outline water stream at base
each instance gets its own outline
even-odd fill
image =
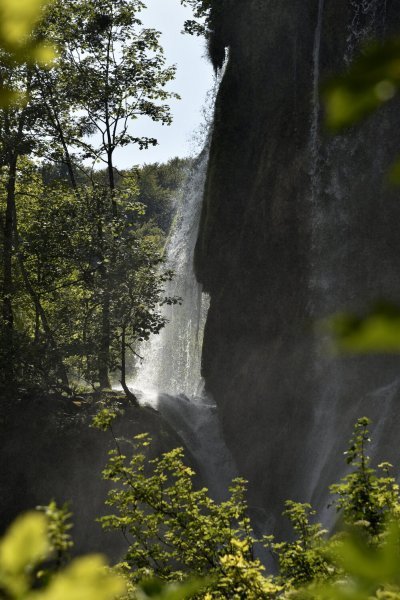
[[[204,383],[201,376],[201,357],[204,328],[210,301],[196,280],[193,267],[194,251],[197,237],[208,158],[206,149],[195,162],[187,175],[166,249],[168,267],[174,271],[175,275],[165,288],[166,296],[175,296],[182,299],[182,305],[164,305],[163,312],[168,321],[164,329],[141,347],[140,353],[144,360],[136,366],[136,374],[129,383],[142,405],[149,405],[156,409],[179,435],[196,462],[202,479],[216,500],[224,498],[232,478],[237,475],[233,460],[224,442],[221,432],[216,404],[204,393]]]

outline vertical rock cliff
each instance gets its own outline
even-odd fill
[[[218,95],[203,209],[195,259],[197,277],[211,297],[203,350],[203,372],[208,390],[217,402],[227,443],[235,457],[240,473],[250,480],[250,503],[254,515],[271,530],[286,498],[315,502],[321,513],[326,505],[326,487],[343,474],[342,456],[355,418],[366,414],[375,420],[377,453],[400,465],[400,447],[397,443],[400,420],[400,356],[337,358],[327,355],[313,325],[318,319],[338,311],[359,311],[381,297],[400,302],[400,191],[389,188],[384,174],[400,150],[399,104],[395,102],[357,128],[335,139],[324,133],[319,89],[323,80],[344,69],[366,39],[400,32],[400,6],[393,0],[306,0],[225,0],[214,8],[214,33],[209,46],[214,63],[220,65],[224,47],[228,48],[229,61]]]

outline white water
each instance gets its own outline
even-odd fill
[[[376,33],[377,25],[383,25],[384,30],[386,15],[386,0],[359,0],[351,0],[352,15],[352,19],[348,29],[347,46],[345,56],[345,62],[348,63],[354,58],[354,53],[360,48],[360,43],[367,39],[375,37]],[[382,19],[382,23],[378,22]]]
[[[138,365],[138,374],[130,384],[151,396],[159,391],[172,395],[184,394],[188,396],[200,395],[202,390],[201,365],[201,354],[204,326],[208,308],[208,297],[202,293],[201,287],[196,280],[193,270],[193,255],[198,230],[208,153],[204,152],[187,177],[166,250],[167,255],[166,266],[174,271],[175,275],[172,281],[166,285],[165,296],[174,296],[182,298],[182,305],[163,306],[163,315],[169,320],[164,329],[141,348],[140,353],[144,358],[143,363]]]
[[[345,294],[348,287],[347,278],[355,266],[347,262],[341,245],[351,237],[351,223],[349,185],[355,175],[347,166],[346,162],[337,159],[358,151],[363,139],[354,137],[350,140],[339,138],[321,143],[320,111],[320,78],[321,44],[323,37],[323,21],[325,0],[319,0],[317,21],[315,27],[313,61],[313,80],[310,135],[310,190],[311,252],[309,290],[310,294],[310,311],[313,318],[318,320],[334,313],[337,307],[349,302]],[[319,449],[310,481],[310,497],[319,490],[321,478],[332,460],[332,454],[338,434],[344,426],[347,416],[339,413],[338,407],[345,388],[346,372],[342,362],[333,358],[327,351],[326,337],[320,335],[316,344],[314,364],[316,379],[320,384],[318,393],[320,400],[314,410],[314,424],[308,442],[311,455],[315,455],[315,448]],[[351,18],[348,26],[346,49],[343,58],[343,65],[350,64],[364,42],[384,30],[387,5],[380,0],[350,0]],[[374,437],[379,440],[384,422],[389,414],[393,397],[392,385],[375,391],[370,395],[380,399],[382,408],[379,422],[374,429]],[[328,525],[334,516],[325,510],[321,517]]]
[[[202,478],[214,496],[219,499],[224,497],[231,480],[236,474],[231,456],[222,438],[216,404],[204,394],[204,383],[201,376],[201,357],[204,329],[209,303],[208,297],[203,293],[200,285],[196,280],[193,267],[194,250],[198,232],[208,156],[208,152],[204,151],[188,174],[182,192],[172,230],[166,247],[167,265],[175,274],[173,280],[166,285],[165,296],[176,296],[182,298],[182,305],[163,306],[163,313],[168,322],[160,334],[155,336],[139,350],[143,359],[136,367],[136,374],[128,384],[134,389],[140,403],[154,407],[180,436],[186,447],[196,460]]]
[[[311,195],[313,204],[318,201],[319,183],[319,129],[320,107],[320,93],[319,89],[320,83],[320,57],[322,29],[325,0],[319,0],[318,9],[317,21],[315,30],[313,52],[313,78],[312,101],[312,117],[310,137],[311,171]]]

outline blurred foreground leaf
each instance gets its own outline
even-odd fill
[[[44,40],[34,35],[34,31],[42,16],[45,7],[52,0],[0,0],[0,64],[15,67],[19,64],[38,64],[46,68],[51,65],[55,55],[55,49]],[[15,105],[23,105],[27,100],[27,96],[23,91],[9,88],[6,84],[0,84],[0,110]]]
[[[329,128],[336,131],[354,124],[394,97],[400,86],[400,39],[394,38],[382,43],[375,43],[369,46],[358,59],[354,61],[348,72],[334,79],[326,86],[324,95],[326,112],[326,122]]]
[[[400,160],[398,159],[391,167],[388,174],[388,178],[389,182],[395,185],[400,185]]]
[[[92,555],[74,560],[64,571],[56,575],[52,580],[50,584],[44,591],[34,592],[28,596],[28,600],[112,600],[124,593],[125,585],[122,579],[111,572],[107,570],[105,561],[103,557],[99,555]]]
[[[309,598],[336,600],[366,600],[370,598],[390,598],[394,600],[400,598],[400,553],[399,540],[400,532],[399,523],[395,521],[388,525],[382,543],[376,547],[372,546],[354,530],[341,541],[334,541],[326,551],[343,575],[339,579],[319,585],[311,585],[308,590],[311,594],[304,594]]]
[[[37,512],[30,512],[18,518],[10,527],[4,537],[0,542],[0,597],[10,600],[114,600],[125,592],[126,586],[123,578],[110,570],[102,556],[96,555],[91,555],[75,560],[66,568],[53,574],[47,587],[36,589],[38,581],[36,574],[40,564],[52,557],[51,548],[48,536],[48,520],[44,514]]]
[[[21,516],[11,525],[6,534],[0,543],[0,586],[6,589],[12,594],[18,597],[24,593],[29,587],[28,575],[28,571],[34,567],[46,557],[49,551],[49,543],[47,537],[47,520],[43,514],[32,512]]]
[[[203,578],[204,579],[195,578],[183,583],[172,583],[168,584],[158,579],[152,579],[147,581],[141,582],[140,586],[136,593],[138,600],[185,600],[192,597],[210,584],[210,580]]]
[[[46,63],[50,61],[54,55],[52,48],[43,41],[32,40],[31,34],[34,28],[40,19],[43,10],[50,0],[0,0],[0,47],[19,62],[34,61],[32,62]]]
[[[396,353],[400,352],[400,308],[389,304],[378,304],[367,315],[359,316],[348,314],[337,314],[327,320],[327,328],[332,336],[335,348],[338,352],[351,353]]]

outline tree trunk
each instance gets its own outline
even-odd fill
[[[55,96],[53,88],[46,75],[42,72],[42,77],[39,79],[43,95],[46,101],[46,107],[48,116],[61,145],[64,155],[64,164],[66,165],[71,185],[75,193],[78,195],[78,188],[74,168],[61,118],[60,119],[59,108],[57,102],[57,96]]]
[[[110,296],[108,288],[108,280],[107,273],[106,270],[103,279],[103,285],[102,312],[101,329],[100,346],[98,360],[98,368],[100,388],[103,389],[107,388],[107,389],[111,388],[111,385],[109,377],[110,351],[110,341],[111,337],[110,324]]]
[[[15,154],[10,161],[7,185],[6,188],[6,209],[4,226],[3,257],[3,275],[2,298],[2,309],[4,342],[3,368],[6,384],[12,386],[15,379],[14,366],[14,327],[13,304],[13,274],[12,269],[13,247],[14,216],[15,208],[15,190],[17,163],[17,157]]]
[[[133,402],[138,407],[138,402],[136,397],[129,389],[126,382],[126,325],[122,326],[121,343],[121,378],[120,382],[123,389],[128,399]]]
[[[127,386],[126,385],[126,328],[124,325],[122,329],[121,340],[121,384],[124,390]]]
[[[110,148],[107,153],[107,159],[108,165],[107,172],[108,170],[109,187],[111,194],[112,214],[114,218],[117,216],[117,205],[115,197],[115,181],[113,161],[113,152]],[[109,137],[109,130],[108,135]]]
[[[14,205],[14,215],[13,222],[16,251],[18,262],[25,287],[33,302],[37,314],[40,318],[46,338],[53,354],[54,359],[56,366],[57,375],[65,391],[70,392],[69,382],[67,372],[63,362],[62,357],[52,331],[48,322],[46,314],[43,308],[39,297],[30,280],[29,275],[25,266],[23,254],[19,246],[18,226],[15,202]]]

